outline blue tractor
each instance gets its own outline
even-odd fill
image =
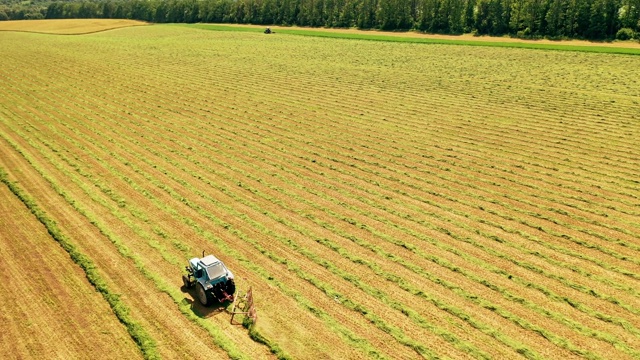
[[[233,297],[236,290],[233,273],[227,269],[223,262],[212,255],[205,256],[202,258],[194,258],[189,261],[189,266],[185,267],[187,274],[182,276],[184,287],[188,289],[196,286],[196,295],[201,304],[205,306],[211,306],[214,302],[223,303],[226,301],[233,301]]]

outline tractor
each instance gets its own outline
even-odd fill
[[[182,278],[185,289],[189,289],[196,285],[196,292],[198,299],[203,306],[210,306],[216,301],[221,304],[225,302],[234,300],[235,287],[234,276],[231,271],[227,269],[223,262],[212,255],[205,256],[203,251],[203,258],[193,258],[189,260],[189,265],[185,267],[187,274],[183,275]]]

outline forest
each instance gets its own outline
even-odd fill
[[[233,23],[392,30],[414,30],[428,33],[445,34],[509,35],[515,37],[535,39],[544,38],[552,39],[627,40],[639,37],[640,25],[640,0],[198,0],[66,1],[62,2],[1,0],[0,5],[0,20],[79,18],[113,18],[132,19],[160,23]]]

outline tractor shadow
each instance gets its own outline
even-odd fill
[[[228,313],[227,307],[229,307],[232,303],[228,301],[223,303],[217,303],[207,307],[203,306],[197,299],[195,287],[190,289],[188,289],[183,286],[180,290],[186,295],[184,301],[190,305],[190,308],[195,315],[201,318],[207,318],[218,315],[222,313]]]

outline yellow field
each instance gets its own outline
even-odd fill
[[[634,56],[362,41],[200,30],[156,25],[71,37],[6,32],[0,39],[5,55],[0,58],[0,168],[41,207],[82,254],[88,256],[149,337],[160,357],[341,359],[374,358],[396,359],[429,358],[632,359],[640,357],[640,166],[640,69]],[[241,292],[253,286],[259,319],[250,336],[246,328],[229,324],[229,313],[200,307],[193,294],[180,289],[184,264],[204,250],[221,258],[235,274]],[[44,234],[36,219],[28,226]],[[4,240],[12,226],[1,227]]]
[[[148,25],[148,23],[134,20],[114,19],[49,19],[50,20],[10,21],[4,21],[0,22],[0,31],[10,31],[29,32],[53,34],[70,35],[87,34],[127,27]]]
[[[139,351],[122,326],[113,316],[108,306],[85,279],[82,271],[73,264],[62,248],[52,241],[44,228],[4,184],[0,189],[0,257],[0,311],[1,320],[0,352],[3,358],[101,358],[106,359],[115,357],[135,359],[140,357]]]

